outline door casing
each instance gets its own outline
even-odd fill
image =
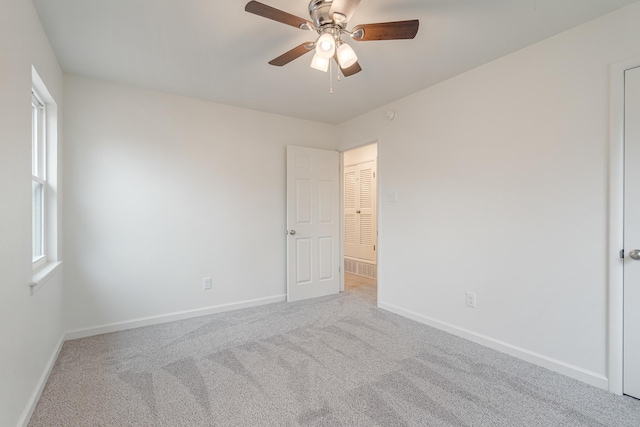
[[[344,293],[344,256],[345,258],[344,245],[345,236],[344,229],[344,175],[344,152],[349,151],[369,145],[377,144],[376,171],[376,222],[377,230],[379,230],[381,222],[380,205],[380,186],[381,182],[380,171],[380,160],[379,156],[380,138],[364,140],[352,145],[345,146],[340,149],[340,228],[340,248],[341,270],[341,278],[340,291]],[[379,305],[380,288],[381,284],[379,279],[380,265],[380,252],[379,241],[377,237],[376,241],[377,269],[378,273],[377,286],[378,290],[377,295],[376,306]]]
[[[619,395],[623,395],[623,329],[624,325],[623,310],[624,297],[623,286],[623,261],[618,254],[624,246],[624,130],[625,71],[640,66],[640,56],[610,65],[610,139],[609,160],[610,164],[609,189],[609,207],[608,275],[609,318],[608,333],[608,376],[609,391]]]

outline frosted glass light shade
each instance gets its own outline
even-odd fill
[[[316,54],[323,58],[329,59],[334,55],[335,51],[335,41],[333,36],[328,33],[323,33],[318,39],[316,45]]]
[[[329,63],[330,60],[328,58],[324,58],[315,53],[311,63],[311,67],[315,69],[321,71],[326,72],[328,71]]]
[[[348,68],[353,65],[357,61],[357,57],[353,49],[347,44],[343,43],[338,47],[337,52],[338,59],[340,66],[344,69]]]

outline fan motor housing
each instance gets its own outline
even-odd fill
[[[328,25],[337,26],[344,29],[344,23],[336,23],[333,18],[330,14],[330,10],[332,5],[332,1],[328,0],[311,0],[309,4],[309,12],[312,20],[316,28],[322,28]]]

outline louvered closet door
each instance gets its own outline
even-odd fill
[[[377,232],[376,215],[376,197],[375,160],[366,163],[350,166],[344,168],[344,181],[345,209],[344,213],[345,241],[345,256],[372,261],[376,261],[376,236]]]

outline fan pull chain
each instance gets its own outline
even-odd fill
[[[329,66],[329,71],[330,81],[329,90],[329,94],[333,94],[333,80],[332,62],[330,59]]]

